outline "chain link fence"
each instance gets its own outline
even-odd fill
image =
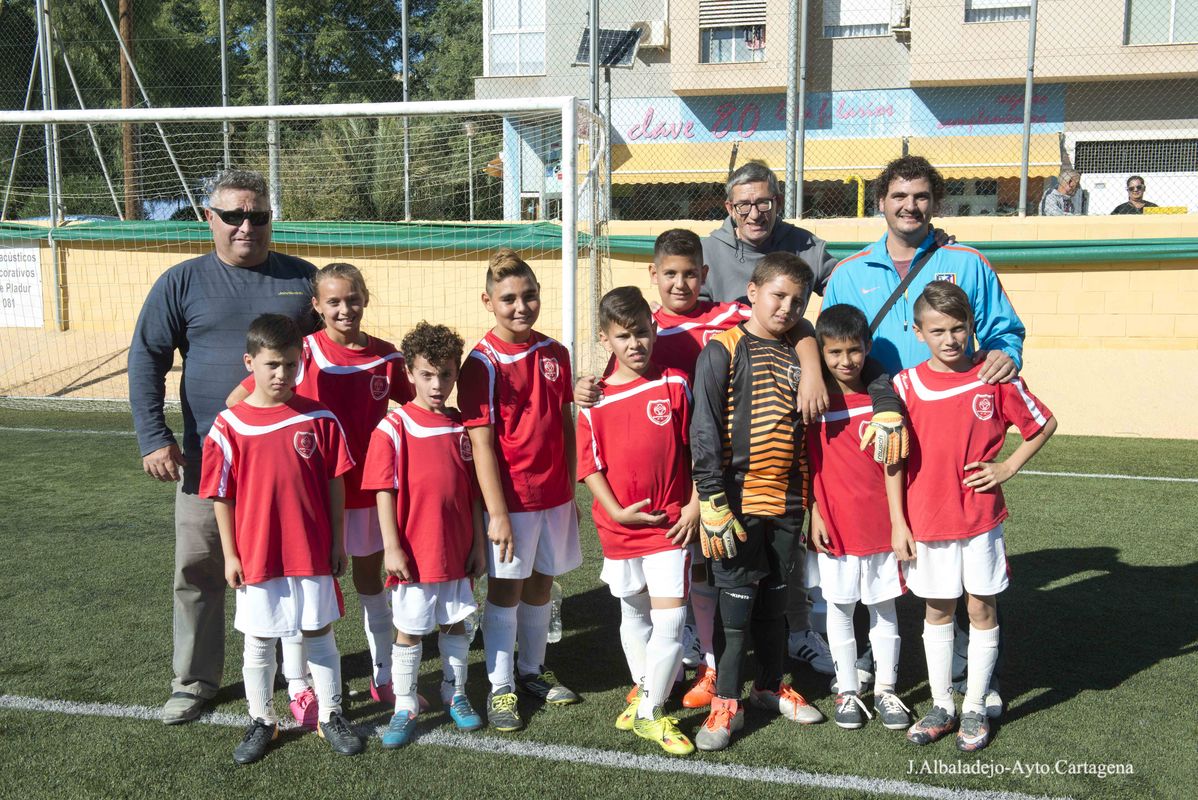
[[[870,182],[887,161],[905,153],[923,154],[940,167],[949,185],[941,216],[1040,214],[1042,197],[1056,189],[1062,169],[1080,172],[1078,189],[1051,209],[1093,215],[1157,206],[1166,211],[1198,209],[1198,0],[639,0],[412,0],[408,3],[411,99],[493,98],[572,95],[590,99],[610,121],[610,195],[604,199],[614,220],[720,219],[725,217],[723,183],[730,170],[751,160],[765,161],[786,185],[788,142],[798,139],[803,191],[792,201],[804,217],[854,217],[875,213]],[[264,103],[268,97],[264,8],[255,0],[136,0],[128,38],[136,74],[122,92],[119,0],[43,0],[48,6],[56,107],[178,106]],[[285,103],[402,100],[402,2],[299,0],[279,5],[276,15],[279,101]],[[427,174],[400,201],[295,196],[283,209],[288,218],[393,219],[554,219],[560,204],[560,151],[554,137],[526,138],[512,125],[505,133],[517,141],[475,140],[471,172],[481,197],[472,208],[440,204]],[[183,189],[136,207],[125,202],[126,190],[176,173],[157,130],[143,126],[130,137],[77,130],[58,141],[66,213],[158,218],[190,214]],[[35,5],[6,3],[0,13],[0,107],[11,109],[42,105]],[[46,215],[45,139],[39,130],[25,130],[20,147],[9,129],[0,143],[7,219]],[[313,125],[287,134],[314,149],[337,149],[350,164],[367,142],[345,126]],[[597,6],[602,66],[593,81],[588,61],[591,6]],[[1034,72],[1026,141],[1024,131],[1025,80],[1030,65]],[[260,132],[234,125],[232,151]],[[205,146],[219,146],[225,131],[206,127]],[[304,169],[303,158],[283,170],[284,193],[290,176]],[[447,132],[431,129],[408,133],[435,140]],[[788,88],[796,109],[788,127]]]

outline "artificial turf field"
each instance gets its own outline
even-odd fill
[[[540,709],[521,701],[528,727],[518,734],[457,734],[437,706],[421,718],[423,736],[414,746],[388,753],[373,738],[360,758],[338,758],[315,735],[286,732],[261,764],[237,768],[230,757],[247,717],[240,679],[241,637],[229,628],[225,681],[208,723],[165,727],[154,718],[168,691],[171,651],[172,489],[144,477],[126,413],[73,413],[0,405],[0,483],[5,501],[0,587],[0,797],[229,797],[233,796],[678,798],[697,796],[773,798],[942,797],[1193,797],[1198,780],[1193,686],[1198,675],[1198,455],[1192,442],[1056,437],[1030,466],[1029,470],[1184,478],[1174,482],[1020,474],[1005,489],[1013,514],[1006,529],[1013,586],[1001,596],[1006,640],[1003,694],[1009,705],[990,748],[972,757],[958,754],[950,739],[919,749],[874,722],[859,731],[842,731],[832,723],[803,727],[748,711],[746,729],[726,752],[676,759],[612,725],[630,683],[618,640],[618,605],[598,579],[600,556],[594,531],[584,513],[584,567],[560,579],[565,591],[563,641],[549,648],[549,666],[586,700],[573,708]],[[352,697],[347,715],[367,731],[390,715],[365,693],[370,664],[355,597],[346,579],[347,618],[335,628]],[[898,693],[919,713],[928,708],[918,601],[908,596],[899,603],[903,643]],[[830,716],[828,679],[793,664],[795,686]],[[440,670],[433,637],[426,641],[420,691],[435,701]],[[480,639],[471,650],[470,697],[481,710],[487,690]],[[705,715],[673,704],[683,730],[692,736]],[[1133,774],[1094,775],[1109,764]],[[275,709],[286,712],[285,692],[279,691]]]

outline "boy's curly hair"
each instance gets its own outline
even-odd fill
[[[407,368],[413,368],[417,357],[422,356],[432,365],[438,367],[448,364],[460,365],[465,341],[453,330],[443,324],[432,324],[426,321],[420,321],[402,340],[401,349]]]

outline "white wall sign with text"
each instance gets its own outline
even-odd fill
[[[0,327],[43,327],[44,323],[40,254],[39,246],[0,246]]]

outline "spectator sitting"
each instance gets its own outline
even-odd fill
[[[1086,211],[1086,194],[1084,190],[1079,191],[1081,173],[1071,169],[1061,169],[1055,189],[1051,187],[1046,189],[1040,201],[1039,212],[1041,216],[1055,216],[1084,215]]]
[[[1134,174],[1127,181],[1128,201],[1116,206],[1111,213],[1116,215],[1125,214],[1142,214],[1145,207],[1157,207],[1157,204],[1144,200],[1146,186],[1144,178]]]

